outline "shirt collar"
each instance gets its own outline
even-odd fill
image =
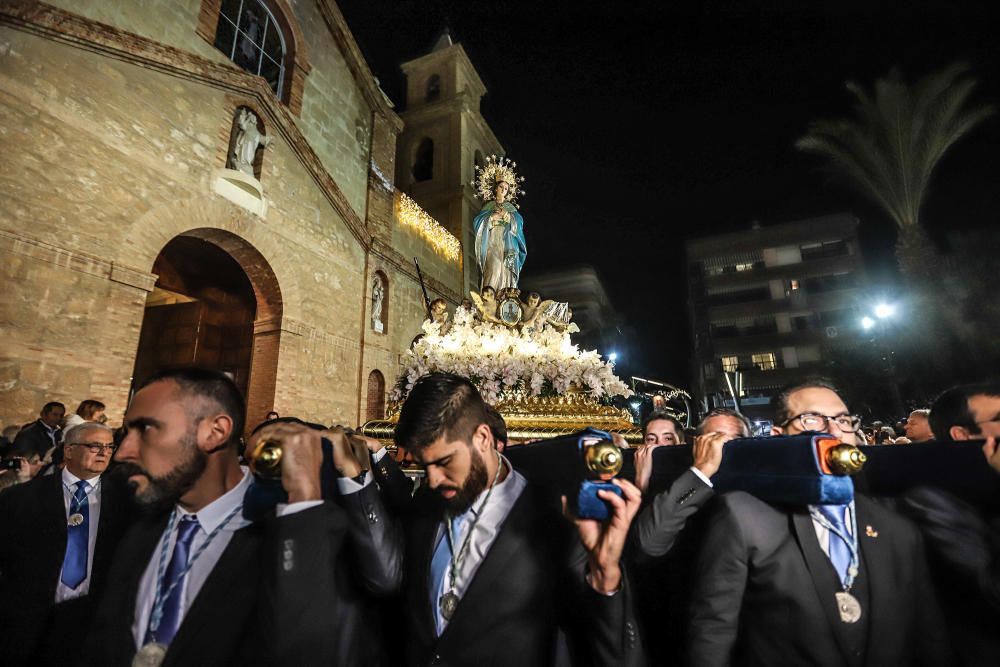
[[[248,468],[240,466],[244,476],[239,483],[227,492],[198,511],[194,513],[186,511],[178,505],[176,507],[179,517],[196,514],[199,525],[204,532],[210,533],[230,515],[234,510],[242,506],[244,497],[252,479]],[[240,526],[236,522],[230,522],[229,526],[234,529]]]
[[[65,466],[62,471],[62,483],[71,489],[75,489],[74,485],[80,481],[83,481],[72,473]],[[85,481],[87,481],[91,488],[96,489],[99,485],[101,476],[99,475]]]
[[[56,432],[59,428],[58,426],[54,427],[50,427],[43,421],[39,418],[38,422],[50,435]]]

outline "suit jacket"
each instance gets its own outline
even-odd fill
[[[855,503],[861,561],[859,578],[851,592],[861,599],[863,612],[858,624],[845,624],[840,620],[834,596],[841,589],[836,572],[819,545],[811,518],[806,509],[776,508],[740,491],[721,495],[704,543],[695,586],[691,641],[691,664],[700,666],[737,665],[903,666],[908,665],[949,665],[939,612],[928,574],[921,537],[912,524],[857,494]]]
[[[689,623],[693,573],[699,544],[705,530],[704,510],[715,496],[715,491],[688,468],[667,489],[653,496],[634,521],[629,554],[631,558],[630,566],[635,584],[635,597],[650,663],[678,666],[684,662],[687,627]]]
[[[413,504],[415,512],[408,523],[407,617],[408,621],[407,663],[411,665],[513,665],[522,666],[555,664],[560,654],[558,629],[563,628],[578,664],[628,665],[643,660],[628,584],[612,598],[599,595],[583,582],[584,558],[572,525],[540,501],[529,484],[510,511],[490,549],[480,565],[443,634],[437,638],[429,591],[430,565],[442,514],[431,492],[418,493]]]
[[[383,500],[389,511],[397,515],[405,515],[408,511],[413,493],[413,483],[405,474],[396,460],[387,452],[378,462],[373,461],[372,470],[374,478],[380,489]]]
[[[337,593],[337,563],[348,527],[348,517],[333,501],[281,518],[272,517],[236,531],[186,613],[162,663],[166,667],[187,665],[312,664],[314,650],[333,655],[355,655],[355,638],[336,625],[344,614],[330,614],[331,604],[341,612],[343,608]],[[127,533],[114,560],[116,576],[109,586],[87,648],[88,664],[113,667],[130,665],[136,650],[132,629],[139,583],[169,518],[162,514],[141,520]]]
[[[994,508],[973,505],[943,490],[925,487],[908,490],[900,500],[901,509],[917,523],[928,546],[930,571],[947,623],[957,666],[966,667],[994,667],[1000,664],[1000,637],[996,622],[1000,608],[1000,518]]]
[[[115,477],[104,474],[101,485],[101,509],[87,596],[55,605],[55,596],[67,545],[67,521],[61,473],[34,479],[0,494],[0,628],[11,640],[4,648],[4,660],[7,665],[47,662],[43,655],[58,647],[80,646],[87,635],[90,615],[104,591],[114,551],[128,525],[130,514],[130,501],[126,487]],[[61,619],[57,646],[45,637],[52,625],[54,614]]]
[[[18,456],[29,457],[36,453],[41,457],[61,439],[61,429],[55,429],[55,444],[51,439],[46,428],[40,420],[36,421],[22,429],[15,438],[13,449]]]
[[[663,556],[669,552],[689,519],[704,506],[707,501],[714,496],[713,488],[706,484],[690,468],[676,479],[668,491],[656,495],[635,520],[634,534],[637,545],[644,554],[651,557]]]

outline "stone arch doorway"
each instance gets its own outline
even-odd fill
[[[151,270],[158,278],[147,299],[133,375],[133,387],[164,368],[196,365],[218,369],[230,375],[247,398],[248,429],[260,421],[274,403],[282,310],[281,295],[277,280],[266,259],[249,242],[234,234],[220,229],[195,229],[176,236],[161,249]]]

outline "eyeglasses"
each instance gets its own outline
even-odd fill
[[[782,426],[786,426],[791,423],[797,421],[800,427],[805,431],[816,431],[827,432],[831,420],[843,432],[853,432],[857,430],[861,423],[861,418],[856,415],[848,415],[828,416],[816,413],[802,413],[786,421]]]
[[[102,453],[104,450],[108,450],[109,453],[113,453],[117,446],[113,444],[95,443],[69,443],[70,446],[79,446],[86,447],[91,453],[98,454]]]

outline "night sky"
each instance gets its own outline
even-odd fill
[[[615,308],[638,335],[629,349],[621,349],[620,373],[654,376],[688,387],[691,346],[686,317],[684,239],[749,228],[754,219],[765,225],[838,211],[852,211],[862,220],[862,241],[870,275],[878,284],[895,278],[893,224],[868,202],[822,171],[819,158],[796,151],[793,145],[812,119],[847,115],[852,102],[842,83],[851,78],[867,87],[896,65],[909,81],[959,59],[970,63],[979,82],[973,101],[1000,103],[997,2],[887,3],[761,3],[751,9],[748,2],[489,2],[478,0],[340,0],[339,5],[381,85],[400,110],[405,100],[401,63],[428,52],[446,24],[465,49],[488,89],[481,111],[526,180],[521,205],[529,251],[525,271],[583,263],[593,264],[603,277]],[[998,224],[1000,210],[1000,116],[996,116],[954,147],[939,165],[922,215],[933,236],[943,244],[948,230]]]

